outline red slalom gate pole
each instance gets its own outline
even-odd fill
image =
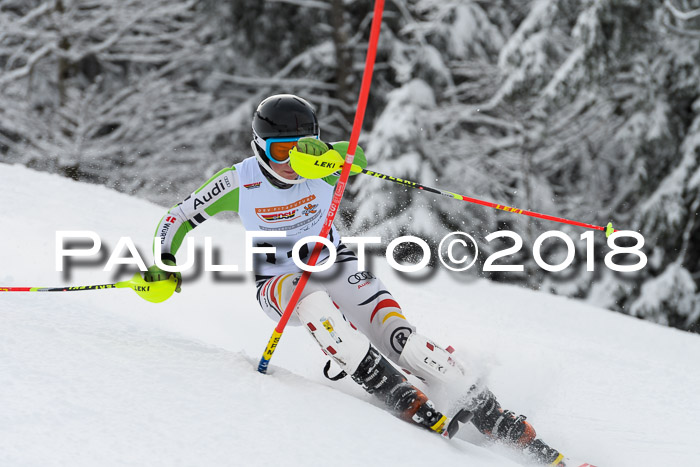
[[[374,11],[370,32],[369,43],[358,102],[351,135],[345,161],[339,180],[336,185],[333,198],[320,234],[321,237],[327,238],[332,226],[345,190],[357,146],[367,104],[375,60],[381,24],[381,20],[384,6],[384,0],[375,0]],[[298,302],[300,296],[311,274],[309,271],[304,271],[275,329],[259,362],[258,369],[259,373],[266,373],[271,358],[277,346],[289,319]],[[323,246],[321,243],[316,243],[307,266],[315,266]]]

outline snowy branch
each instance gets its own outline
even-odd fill
[[[136,14],[129,22],[121,27],[105,40],[100,43],[82,50],[78,53],[72,52],[64,53],[66,52],[58,52],[59,56],[64,56],[74,63],[89,55],[101,53],[114,45],[118,40],[122,38],[127,31],[136,23],[142,19],[141,14]]]
[[[268,2],[273,3],[284,3],[298,6],[302,7],[313,8],[328,10],[332,9],[332,6],[330,4],[319,1],[309,0],[268,0]]]
[[[669,11],[678,19],[683,20],[688,20],[700,17],[700,8],[688,11],[682,11],[672,4],[671,0],[665,0],[664,4]]]
[[[51,52],[55,50],[55,43],[49,43],[32,53],[24,66],[7,73],[0,77],[0,86],[11,81],[27,76],[32,70],[39,60]]]
[[[696,31],[683,29],[675,25],[671,24],[668,18],[662,18],[662,25],[666,28],[674,33],[682,36],[696,38],[700,38],[700,31],[694,30]]]
[[[32,21],[49,12],[53,9],[54,5],[49,2],[44,2],[21,18],[13,21],[10,25],[2,23],[2,33],[0,33],[0,42],[11,33],[14,34],[18,32],[26,25]],[[38,35],[37,31],[32,31],[29,29],[25,32]]]
[[[336,84],[306,79],[278,78],[250,77],[228,75],[221,73],[214,73],[212,77],[226,82],[230,82],[236,84],[240,84],[257,86],[296,87],[309,87],[315,89],[327,90],[332,91],[336,90],[338,86]]]

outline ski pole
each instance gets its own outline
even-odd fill
[[[80,286],[58,287],[6,287],[0,286],[0,292],[71,292],[89,290],[95,290],[119,288],[130,288],[142,298],[153,303],[159,303],[165,301],[173,294],[177,284],[177,280],[172,276],[165,280],[150,282],[146,282],[138,272],[129,280],[108,284]]]
[[[319,236],[327,237],[330,231],[341,201],[352,166],[366,108],[376,54],[383,10],[384,0],[375,0],[374,11],[370,31],[369,43],[357,107],[355,114],[351,135],[345,160],[338,154],[345,165],[338,180],[328,212]],[[288,321],[311,274],[309,271],[304,271],[273,333],[259,362],[257,370],[261,373],[266,373],[271,358],[277,346]],[[316,243],[308,263],[309,266],[315,266],[323,246],[321,243]]]
[[[525,210],[461,195],[456,193],[423,185],[419,183],[361,168],[353,163],[350,169],[352,173],[369,175],[379,179],[386,180],[411,188],[433,193],[447,197],[513,213],[576,226],[603,231],[608,238],[615,230],[610,222],[605,226],[595,225]],[[324,177],[332,174],[342,167],[344,172],[346,166],[345,162],[340,154],[334,150],[330,150],[319,156],[311,155],[299,152],[295,147],[290,150],[290,162],[293,169],[302,177],[311,179]]]

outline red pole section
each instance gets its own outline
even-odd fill
[[[320,236],[327,238],[332,226],[345,190],[357,146],[366,109],[371,83],[381,25],[381,21],[384,4],[384,0],[375,0],[374,11],[370,33],[369,43],[358,103],[354,119],[353,126],[345,161],[340,177],[336,185],[334,193]],[[304,271],[276,328],[259,363],[258,372],[266,373],[268,364],[291,315],[297,304],[300,296],[303,291],[311,273],[308,271]],[[317,243],[308,262],[308,266],[315,266],[323,246],[321,243]]]
[[[495,203],[468,197],[462,195],[458,195],[465,201],[484,206],[502,210],[513,213],[520,214],[551,221],[597,230],[606,231],[606,226],[600,226],[562,218],[521,209],[511,207]]]

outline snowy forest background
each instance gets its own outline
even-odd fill
[[[700,74],[700,0],[387,0],[369,106],[360,142],[374,170],[485,200],[600,225],[613,219],[615,227],[643,233],[650,262],[640,273],[613,273],[601,265],[606,248],[603,234],[596,239],[597,273],[585,273],[585,245],[578,229],[427,195],[368,177],[355,176],[341,210],[344,231],[390,238],[407,233],[437,242],[448,232],[462,230],[475,236],[481,250],[480,262],[507,244],[489,244],[483,237],[499,229],[513,229],[524,238],[523,250],[505,260],[525,265],[525,273],[490,273],[486,277],[585,299],[607,308],[679,328],[700,332]],[[257,102],[271,93],[290,92],[305,97],[317,107],[324,140],[349,139],[365,55],[372,7],[369,0],[118,0],[0,0],[0,160],[104,185],[169,206],[180,200],[216,171],[249,156],[250,119]],[[545,273],[532,259],[532,245],[541,232],[557,228],[569,234],[577,246],[577,265],[562,273]],[[548,254],[555,259],[564,243],[550,240]]]

